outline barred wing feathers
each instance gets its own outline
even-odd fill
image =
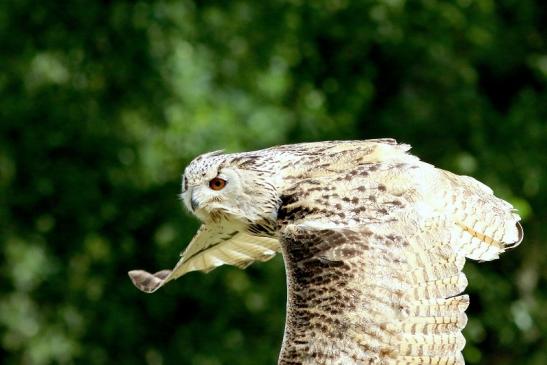
[[[224,222],[213,224],[202,225],[188,246],[181,254],[181,258],[172,270],[163,270],[153,274],[142,270],[134,270],[129,272],[129,276],[136,287],[145,292],[152,293],[168,282],[192,271],[199,271],[208,272],[219,266],[226,264],[244,268],[256,261],[266,261],[272,258],[280,249],[278,240],[273,238],[256,236],[250,234],[240,227],[231,227]]]
[[[407,164],[367,166],[366,179],[359,180],[359,166],[354,179],[344,184],[322,180],[325,190],[317,193],[328,196],[328,207],[323,207],[315,194],[306,193],[306,183],[298,184],[289,189],[291,198],[281,210],[285,218],[281,232],[288,282],[288,304],[286,330],[279,364],[304,363],[348,364],[363,363],[396,364],[464,364],[461,351],[466,343],[461,332],[467,321],[465,313],[470,298],[462,293],[468,284],[462,270],[466,257],[477,260],[492,260],[507,249],[516,246],[522,239],[522,230],[518,222],[520,218],[509,204],[493,196],[491,190],[472,178],[457,176],[421,162]],[[365,186],[357,200],[353,200],[359,186]],[[324,209],[334,213],[325,219]],[[295,213],[304,210],[309,213],[304,216]],[[373,199],[366,192],[374,191]]]

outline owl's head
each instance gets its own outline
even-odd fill
[[[279,203],[279,199],[273,178],[274,174],[269,171],[257,170],[255,160],[251,157],[247,157],[243,154],[224,154],[220,150],[196,157],[186,168],[182,178],[182,192],[180,196],[187,208],[203,222],[214,221],[223,218],[240,220],[246,223],[275,219]]]

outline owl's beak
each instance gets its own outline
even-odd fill
[[[192,207],[192,209],[195,213],[196,209],[200,208],[199,207],[199,204],[197,200],[193,198],[191,199],[190,200],[190,204]]]
[[[194,198],[194,191],[193,187],[189,187],[191,188],[187,188],[185,192],[183,192],[183,199],[185,204],[187,208],[193,212],[194,212],[198,209],[200,204],[198,199]]]
[[[192,209],[194,212],[199,208],[199,204],[198,200],[193,197],[193,195],[192,195],[190,200],[190,204]]]

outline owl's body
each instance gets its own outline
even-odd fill
[[[188,208],[204,222],[174,269],[151,274],[141,270],[129,272],[133,282],[143,291],[152,292],[167,282],[193,270],[209,271],[222,264],[232,264],[243,268],[255,261],[266,261],[281,250],[286,266],[288,291],[287,318],[279,364],[463,364],[461,352],[465,342],[460,330],[465,326],[469,297],[461,294],[468,283],[462,270],[466,258],[484,261],[497,258],[499,253],[520,243],[522,236],[518,217],[511,205],[493,196],[489,188],[470,177],[458,176],[436,168],[407,153],[409,146],[397,144],[393,139],[323,142],[281,146],[259,151],[233,154],[211,153],[196,158],[185,170],[182,197]]]

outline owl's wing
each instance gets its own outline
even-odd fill
[[[429,234],[401,232],[399,228],[392,226],[355,229],[340,228],[320,229],[299,225],[286,228],[284,237],[285,255],[288,280],[288,296],[287,323],[280,363],[298,363],[313,359],[320,363],[331,356],[347,364],[366,363],[393,364],[463,364],[462,350],[466,342],[461,332],[467,321],[465,311],[469,303],[469,296],[461,294],[468,283],[462,271],[465,258],[450,247],[449,243],[437,244]]]
[[[305,188],[292,188],[289,204],[283,207],[282,244],[288,279],[288,298],[287,321],[280,363],[322,363],[334,358],[340,363],[419,364],[463,364],[462,349],[466,341],[461,332],[467,321],[465,311],[469,302],[468,296],[460,294],[468,284],[462,270],[466,257],[481,260],[497,259],[499,253],[520,243],[523,234],[517,216],[509,204],[493,196],[490,189],[473,179],[454,175],[421,163],[408,166],[377,166],[369,172],[366,179],[358,180],[359,172],[353,173],[354,179],[345,184],[324,181],[316,195]],[[328,200],[328,208],[312,203]]]
[[[172,270],[163,270],[152,274],[142,270],[133,270],[128,273],[134,285],[141,290],[148,293],[154,292],[166,283],[192,271],[199,271],[208,272],[224,264],[234,265],[241,268],[245,268],[255,261],[266,261],[272,258],[280,249],[278,240],[272,238],[256,236],[250,234],[241,229],[230,227],[224,220],[219,223],[202,225],[188,246],[181,254],[181,258]]]

